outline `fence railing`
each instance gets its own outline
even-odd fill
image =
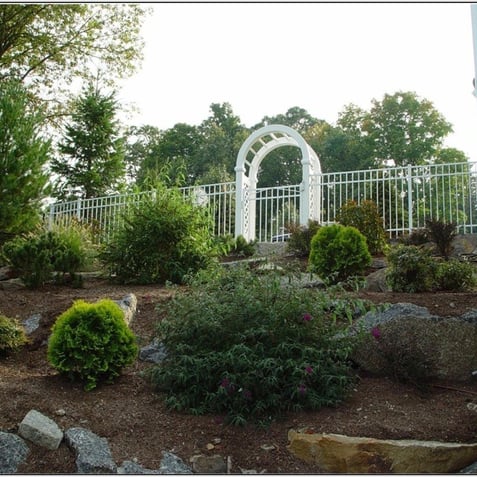
[[[320,224],[333,223],[340,208],[350,199],[360,203],[365,200],[371,200],[376,203],[389,237],[394,237],[424,226],[426,219],[432,218],[456,223],[460,233],[477,233],[477,172],[475,163],[457,163],[399,167],[319,174],[312,179],[320,182],[321,202]],[[60,223],[66,224],[74,218],[97,228],[99,241],[107,238],[122,221],[123,214],[131,205],[140,203],[145,195],[155,192],[155,191],[117,195],[50,204],[49,224]],[[256,200],[256,239],[261,242],[271,241],[286,230],[287,224],[298,222],[300,206],[300,185],[256,189],[250,196]],[[235,182],[181,188],[184,195],[190,196],[196,204],[207,207],[214,220],[212,233],[216,235],[235,235]]]

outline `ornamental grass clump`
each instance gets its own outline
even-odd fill
[[[110,382],[119,375],[124,367],[133,363],[137,355],[138,351],[135,337],[124,321],[123,312],[117,303],[107,299],[103,299],[93,304],[80,300],[76,301],[72,307],[59,316],[52,328],[52,332],[48,346],[47,357],[50,364],[61,373],[73,380],[79,380],[85,383],[85,389],[90,390],[96,387],[100,381]]]
[[[338,306],[335,299],[326,292],[306,289],[275,272],[256,274],[245,267],[240,266],[217,271],[216,275],[206,280],[199,276],[190,286],[189,290],[176,295],[171,301],[160,305],[159,310],[163,318],[158,324],[158,336],[168,350],[167,358],[150,372],[150,378],[156,389],[167,394],[166,403],[171,408],[196,414],[211,413],[225,415],[229,422],[238,425],[250,421],[269,422],[272,418],[285,412],[306,409],[315,410],[325,406],[334,406],[345,398],[355,377],[348,358],[359,338],[342,332],[350,325],[350,310],[355,310],[357,302],[348,301],[346,306]]]

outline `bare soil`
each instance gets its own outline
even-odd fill
[[[31,343],[17,353],[0,359],[0,430],[15,432],[28,410],[35,409],[54,419],[64,429],[81,425],[108,439],[116,464],[135,459],[146,468],[159,469],[163,451],[173,452],[189,464],[190,457],[196,454],[231,456],[233,474],[248,470],[271,473],[320,473],[319,469],[298,460],[287,451],[289,429],[307,428],[314,432],[325,432],[378,438],[431,440],[468,443],[477,441],[477,414],[468,404],[477,402],[477,381],[462,383],[438,382],[424,393],[409,385],[363,374],[347,400],[335,408],[325,408],[317,412],[292,413],[264,429],[251,425],[241,428],[226,426],[221,416],[193,416],[168,410],[164,404],[164,396],[153,391],[139,373],[152,364],[138,361],[126,369],[113,385],[102,385],[90,392],[85,392],[81,385],[69,382],[48,365],[46,358],[46,340],[54,320],[78,298],[93,302],[101,298],[119,299],[132,291],[138,298],[138,310],[131,327],[142,346],[152,341],[158,316],[157,305],[170,298],[170,291],[160,286],[118,286],[101,279],[86,279],[82,289],[51,285],[38,290],[0,290],[0,313],[23,320],[36,313],[41,313],[41,327],[31,335]],[[411,302],[429,308],[432,313],[444,316],[456,316],[477,307],[477,293],[426,293],[416,294],[360,292],[360,296],[378,303]],[[63,442],[57,451],[48,451],[31,444],[28,460],[20,469],[20,473],[75,473],[74,457]]]

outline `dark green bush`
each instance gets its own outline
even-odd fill
[[[135,337],[124,321],[123,312],[119,306],[111,300],[105,299],[93,304],[78,299],[72,307],[59,316],[52,328],[52,333],[49,341],[47,355],[49,363],[61,373],[66,375],[71,379],[85,381],[85,389],[90,390],[96,387],[100,381],[110,382],[119,375],[121,370],[126,366],[134,362],[138,352]]]
[[[400,244],[391,248],[388,254],[388,268],[386,274],[386,281],[393,291],[400,292],[407,292],[412,293],[417,292],[430,291],[434,289],[436,285],[435,277],[436,277],[437,264],[431,255],[430,251],[426,249],[411,245],[404,245]]]
[[[302,258],[309,257],[311,249],[311,240],[320,228],[320,224],[316,221],[310,219],[307,226],[303,226],[295,223],[288,224],[286,229],[290,232],[290,237],[287,246],[288,250],[296,256]]]
[[[108,267],[111,277],[115,277],[120,283],[137,283],[141,284],[173,282],[182,283],[189,274],[193,274],[209,265],[218,252],[210,232],[210,219],[205,209],[194,205],[176,189],[157,188],[155,197],[144,198],[139,205],[131,206],[129,213],[125,216],[124,224],[118,228],[100,253],[100,259]]]
[[[236,238],[233,246],[230,253],[233,255],[241,257],[249,257],[255,254],[256,250],[255,246],[257,241],[247,241],[242,235],[236,236]]]
[[[10,319],[3,315],[0,315],[0,353],[3,354],[11,351],[15,351],[28,342],[24,328],[16,319]]]
[[[414,245],[416,246],[423,245],[430,241],[429,237],[428,232],[425,228],[416,228],[418,229],[413,229],[411,233],[402,237],[399,241],[404,245]]]
[[[317,273],[326,283],[332,284],[344,281],[351,277],[362,274],[371,262],[371,256],[368,249],[365,237],[354,227],[336,224],[321,227],[313,238],[311,244],[311,250],[309,260],[310,271]]]
[[[284,280],[278,273],[256,274],[245,267],[238,266],[219,270],[215,276],[204,281],[199,275],[187,293],[177,294],[172,300],[159,306],[163,318],[158,327],[159,337],[169,353],[163,363],[152,369],[150,376],[155,387],[167,394],[167,405],[172,408],[197,414],[212,413],[224,414],[232,424],[244,424],[247,420],[266,421],[286,411],[304,409],[318,409],[322,406],[332,406],[344,399],[354,378],[348,358],[359,338],[340,333],[350,324],[350,317],[363,302],[338,300],[326,293],[303,288],[298,282]]]
[[[440,255],[447,260],[452,252],[452,242],[456,235],[457,231],[455,223],[442,221],[437,219],[428,219],[426,222],[426,230],[430,239],[434,242]]]
[[[381,253],[387,248],[387,241],[382,218],[375,203],[370,200],[364,200],[359,204],[353,200],[349,200],[341,207],[336,216],[336,221],[345,226],[352,226],[359,230],[366,238],[369,251],[373,255]]]
[[[444,262],[439,263],[437,269],[436,277],[439,289],[447,291],[467,291],[472,289],[476,284],[476,279],[474,273],[474,267],[471,263],[463,262],[456,260],[449,260]]]
[[[18,236],[4,245],[2,251],[8,262],[28,287],[35,288],[41,286],[53,278],[53,273],[57,273],[58,282],[62,282],[67,273],[70,279],[75,280],[76,273],[86,262],[87,253],[86,251],[87,239],[78,228],[64,228],[48,231],[42,230],[23,236]]]

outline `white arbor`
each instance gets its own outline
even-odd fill
[[[236,176],[235,236],[243,235],[249,241],[255,239],[256,206],[256,195],[258,176],[261,162],[271,151],[283,146],[294,146],[299,148],[301,152],[302,176],[302,181],[300,185],[300,225],[307,225],[309,219],[318,220],[321,212],[321,191],[320,182],[321,166],[317,155],[298,132],[288,126],[280,125],[268,125],[257,130],[248,137],[241,147],[238,154],[235,168]]]

